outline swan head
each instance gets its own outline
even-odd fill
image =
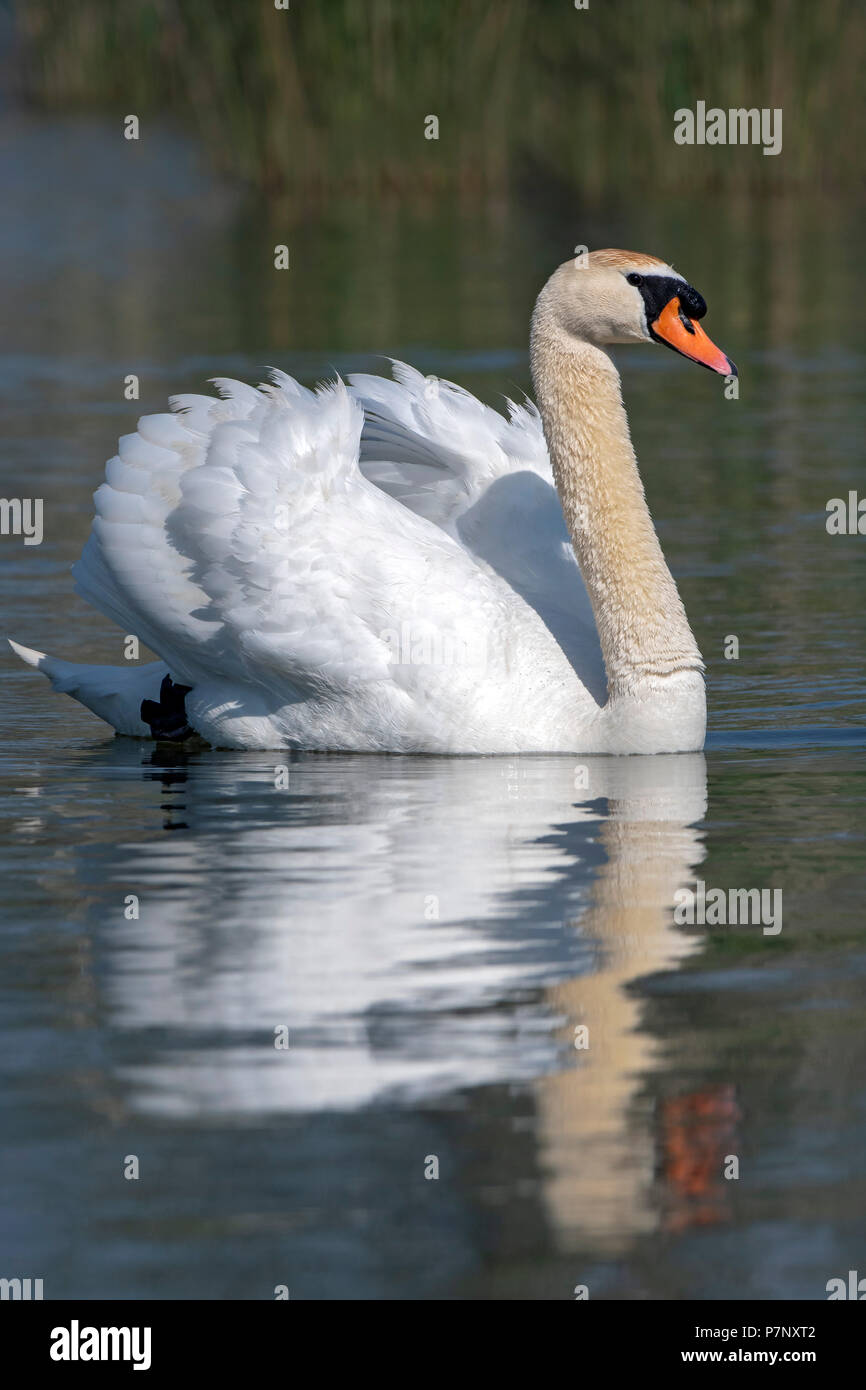
[[[540,293],[536,310],[540,318],[551,320],[569,336],[598,345],[640,342],[660,343],[722,376],[737,375],[735,364],[710,339],[698,322],[708,311],[702,295],[668,264],[648,255],[612,249],[593,251],[566,262],[556,270]]]

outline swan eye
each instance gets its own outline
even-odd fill
[[[637,287],[643,285],[643,277],[637,273],[633,272],[626,275],[627,282],[632,285]]]

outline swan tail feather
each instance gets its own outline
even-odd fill
[[[72,663],[24,646],[7,638],[12,651],[26,664],[38,670],[48,678],[54,690],[69,695],[111,726],[117,733],[140,737],[152,737],[152,728],[142,719],[141,702],[150,700],[159,702],[161,685],[168,672],[164,662],[154,662],[128,669],[110,666]]]

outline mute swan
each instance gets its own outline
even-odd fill
[[[135,668],[77,665],[12,644],[17,654],[123,734],[173,739],[196,734],[217,747],[437,753],[655,753],[699,750],[706,721],[702,660],[655,533],[636,465],[617,373],[605,344],[655,341],[725,376],[737,369],[701,330],[706,302],[672,267],[651,256],[604,249],[558,267],[541,291],[531,321],[531,370],[539,407],[508,404],[508,420],[456,386],[394,363],[394,380],[360,375],[309,391],[278,370],[260,388],[218,378],[219,397],[177,396],[170,413],[143,417],[107,465],[90,538],[73,572],[78,592],[163,658]]]

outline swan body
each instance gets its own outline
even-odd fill
[[[653,529],[632,451],[617,373],[603,343],[669,339],[652,319],[657,299],[699,308],[700,296],[664,262],[624,252],[595,252],[588,268],[559,267],[540,294],[533,320],[531,360],[539,407],[509,403],[507,419],[456,386],[394,363],[393,380],[363,375],[308,390],[278,370],[260,388],[218,379],[219,397],[175,396],[170,413],[143,417],[107,465],[90,537],[74,572],[77,591],[162,658],[131,669],[74,664],[12,644],[17,654],[123,734],[148,737],[159,731],[150,711],[172,696],[191,730],[216,747],[443,753],[646,753],[696,750],[704,744],[705,702],[701,659]],[[707,366],[712,345],[681,309],[669,337],[689,331]]]

